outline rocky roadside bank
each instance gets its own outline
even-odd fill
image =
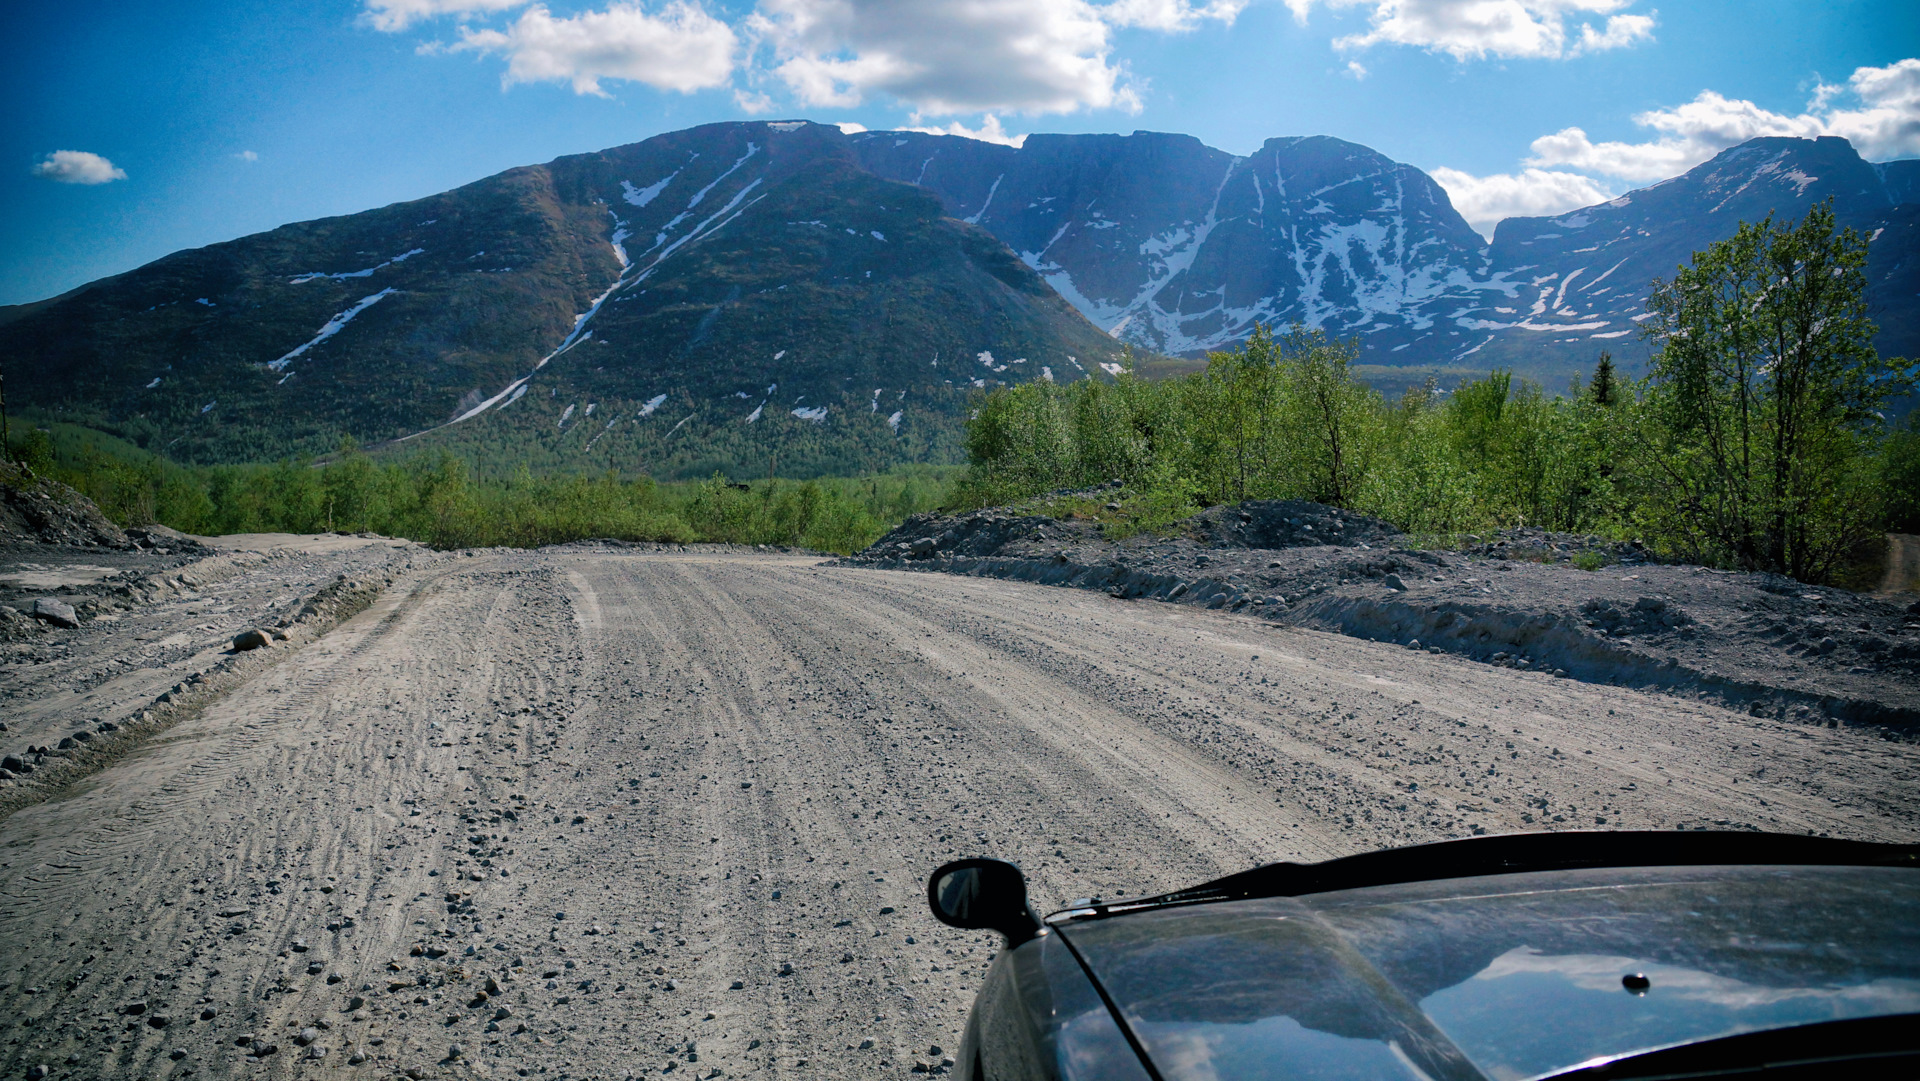
[[[403,577],[456,557],[385,538],[275,538],[282,542],[229,550],[176,534],[152,544],[145,532],[133,530],[135,543],[124,549],[101,550],[66,544],[16,544],[0,550],[0,624],[0,803],[0,816],[47,798],[196,712],[216,697],[363,610]]]
[[[1109,540],[1098,522],[985,510],[962,516],[919,515],[839,565],[942,572],[1098,590],[1120,600],[1153,600],[1218,610],[1285,625],[1312,628],[1584,681],[1650,688],[1722,702],[1753,715],[1814,724],[1871,724],[1904,737],[1920,736],[1920,604],[1801,584],[1778,576],[1655,563],[1638,547],[1536,530],[1512,530],[1455,551],[1417,550],[1386,522],[1304,501],[1260,501],[1213,508],[1166,533]]]

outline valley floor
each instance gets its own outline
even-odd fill
[[[435,561],[409,571],[368,609],[244,681],[98,773],[5,818],[0,853],[0,1076],[48,1063],[53,1077],[522,1076],[891,1076],[950,1055],[995,939],[941,927],[925,913],[924,875],[946,857],[985,853],[1021,862],[1043,911],[1081,897],[1154,893],[1272,860],[1309,860],[1484,831],[1718,826],[1920,840],[1920,747],[1863,728],[1798,725],[1650,692],[1583,683],[1212,611],[999,580],[824,565],[788,555],[573,547]]]

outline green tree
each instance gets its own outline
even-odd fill
[[[1295,489],[1300,496],[1338,507],[1351,507],[1359,497],[1372,462],[1382,404],[1377,394],[1351,373],[1351,365],[1358,355],[1358,343],[1334,341],[1322,330],[1295,326],[1278,346],[1292,437]]]
[[[1652,359],[1640,466],[1651,491],[1643,512],[1656,538],[1684,554],[1746,569],[1782,572],[1804,580],[1823,580],[1878,522],[1872,471],[1864,467],[1881,424],[1878,411],[1886,398],[1912,385],[1912,362],[1879,358],[1871,342],[1875,329],[1866,312],[1867,239],[1853,230],[1837,228],[1830,199],[1793,224],[1742,223],[1735,236],[1699,252],[1669,280],[1653,283],[1646,334],[1659,345]]]
[[[1610,353],[1602,351],[1599,355],[1591,382],[1587,389],[1592,402],[1600,406],[1611,406],[1617,403],[1619,395],[1618,379]]]

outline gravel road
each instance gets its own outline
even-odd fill
[[[1002,855],[1027,868],[1038,906],[1162,891],[1273,859],[1308,860],[1489,830],[1725,826],[1920,839],[1920,746],[1862,730],[1761,719],[1683,698],[1573,681],[1210,611],[1005,581],[819,565],[793,556],[579,547],[448,559],[410,573],[368,609],[64,793],[11,814],[0,838],[0,1077],[50,1064],[52,1077],[515,1076],[893,1076],[949,1055],[995,941],[939,927],[924,913],[924,874],[957,854]]]

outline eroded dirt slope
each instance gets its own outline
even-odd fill
[[[0,830],[0,1077],[46,1063],[55,1077],[519,1076],[725,1075],[835,1078],[904,1075],[949,1053],[994,942],[940,927],[924,914],[923,875],[957,853],[1006,856],[1028,868],[1037,905],[1156,892],[1274,859],[1306,860],[1487,830],[1726,825],[1885,839],[1920,838],[1920,750],[1864,730],[1813,728],[1635,690],[1600,686],[1211,611],[996,580],[819,566],[804,558],[583,547],[452,559],[402,579],[380,602],[66,795],[15,812]]]

